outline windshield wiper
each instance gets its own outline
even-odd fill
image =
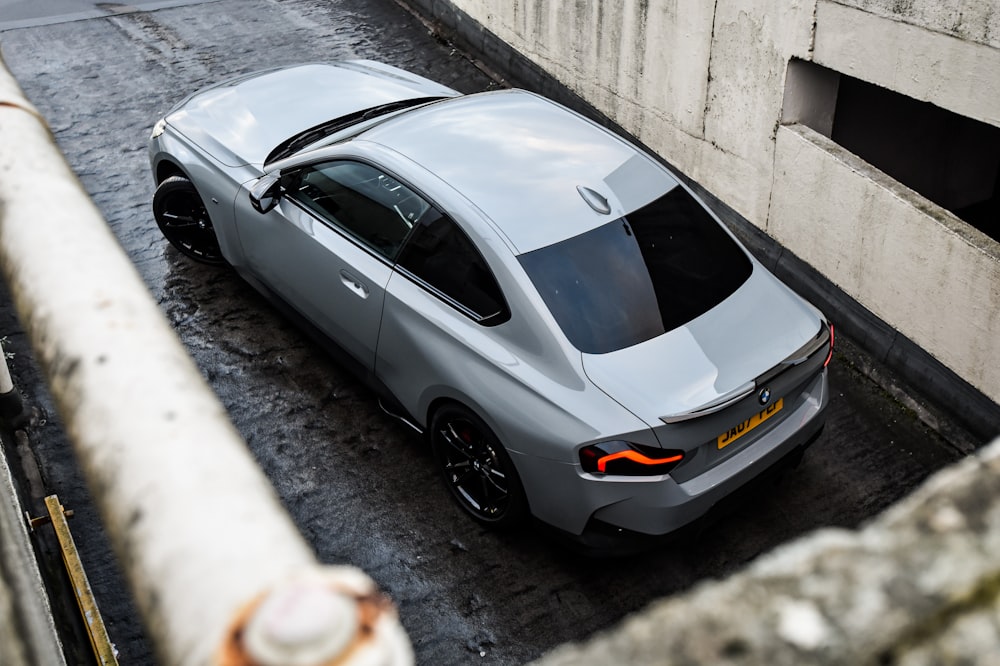
[[[308,129],[288,139],[275,147],[265,160],[265,165],[290,156],[316,142],[341,130],[362,122],[403,109],[417,106],[442,99],[444,97],[424,97],[401,100],[358,111],[323,123]]]

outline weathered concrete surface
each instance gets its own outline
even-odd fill
[[[0,441],[0,664],[7,666],[33,666],[39,664],[58,666],[65,663],[60,639],[51,616],[51,610],[26,527],[24,515],[17,488],[9,468],[5,449],[9,444]],[[0,437],[12,441],[12,434],[5,424],[0,423]]]
[[[1000,48],[1000,12],[995,2],[991,0],[952,0],[948,2],[937,0],[908,0],[904,2],[897,0],[834,0],[839,4],[860,9],[878,15],[957,37],[965,41],[976,42]]]
[[[928,237],[919,230],[933,224],[942,228],[935,235],[951,233],[943,211],[930,205],[918,229],[901,228],[898,243],[864,247],[856,241],[887,218],[911,219],[912,197],[887,202],[877,210],[856,208],[847,237],[812,232],[864,186],[864,176],[845,174],[837,182],[799,180],[801,200],[824,199],[833,204],[814,214],[811,207],[770,206],[777,189],[789,187],[775,167],[775,149],[788,62],[792,57],[814,62],[1000,127],[1000,50],[997,43],[999,13],[994,0],[891,2],[884,0],[738,0],[710,3],[633,2],[616,4],[589,0],[517,0],[499,5],[478,0],[414,1],[426,7],[450,4],[513,48],[681,169],[762,230],[784,229],[780,242],[858,300],[886,318],[885,323],[911,339],[995,403],[1000,399],[1000,336],[985,336],[969,348],[948,342],[959,327],[981,332],[995,326],[1000,282],[986,283],[987,301],[978,300],[985,289],[949,279],[952,265],[980,278],[993,274],[1000,259],[1000,243],[988,238],[987,250],[979,243],[921,244]],[[896,281],[899,259],[891,253],[899,247],[919,248],[920,261],[904,257],[910,299],[929,289],[941,297],[918,308],[892,308],[878,286]],[[858,283],[839,271],[865,261],[870,279]],[[930,318],[941,329],[928,336],[925,325]]]
[[[947,19],[958,18],[958,25],[982,35],[990,34],[991,29],[984,24],[976,30],[975,14],[969,14],[970,23],[961,23],[965,16],[953,17],[954,5],[950,3],[934,3],[945,16],[937,17],[939,22],[925,21],[915,24],[896,14],[876,16],[831,0],[819,0],[816,11],[816,32],[812,59],[817,63],[903,94],[996,126],[1000,126],[1000,31],[992,32],[994,38],[987,43],[966,37],[961,33],[949,34],[937,31]],[[975,2],[981,14],[991,10],[995,23],[1000,24],[1000,10],[994,1]],[[930,3],[923,3],[928,10]]]
[[[934,476],[917,491],[859,531],[825,530],[780,548],[725,581],[703,583],[689,593],[657,603],[584,646],[564,646],[535,663],[544,666],[626,663],[636,666],[659,664],[767,664],[773,666],[808,664],[996,664],[1000,653],[1000,444],[999,440],[979,453]]]
[[[122,244],[321,560],[354,563],[370,573],[397,603],[420,663],[520,664],[568,640],[580,640],[665,595],[678,593],[704,579],[724,576],[780,544],[818,527],[853,527],[906,494],[931,473],[961,456],[854,368],[857,356],[838,352],[831,368],[831,403],[827,429],[796,472],[761,488],[689,539],[621,560],[589,560],[563,548],[544,529],[495,535],[466,519],[441,486],[423,440],[380,412],[372,395],[230,272],[191,263],[169,247],[155,227],[149,204],[153,190],[144,147],[154,119],[189,92],[234,74],[301,61],[363,56],[389,62],[470,92],[496,85],[461,53],[440,42],[390,0],[223,0],[210,4],[7,32],[0,35],[4,56],[28,94],[49,120],[58,142]],[[151,653],[52,405],[9,308],[0,307],[0,334],[9,334],[15,378],[42,413],[28,431],[30,452],[41,466],[41,492],[54,490],[75,513],[73,529],[113,639],[128,663],[151,662]],[[209,523],[225,518],[196,511],[190,520]]]
[[[862,304],[885,321],[898,321],[914,315],[907,334],[949,366],[961,365],[969,356],[986,358],[995,349],[995,332],[1000,330],[1000,244],[916,194],[826,138],[801,125],[779,127],[777,138],[769,231],[780,243],[798,247],[801,258],[825,272],[842,290],[860,295]],[[995,362],[968,368],[965,379],[978,386],[989,385],[1000,370]],[[970,307],[970,316],[951,320],[946,313],[959,290]],[[976,252],[978,261],[965,261],[968,252]],[[811,184],[821,182],[827,186],[816,192]],[[809,222],[802,221],[802,211],[809,210]],[[879,224],[865,224],[867,217],[879,220]]]

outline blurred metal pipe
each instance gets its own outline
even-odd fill
[[[0,266],[47,380],[161,661],[173,664],[239,663],[241,647],[232,641],[256,632],[260,640],[246,653],[260,662],[259,653],[270,650],[286,663],[319,664],[339,650],[345,664],[412,663],[412,651],[393,611],[374,591],[374,584],[357,569],[321,567],[283,508],[220,404],[177,339],[103,219],[64,160],[40,115],[23,95],[9,71],[0,62]],[[351,639],[339,638],[314,651],[328,632],[338,633],[341,620],[347,618],[359,634]],[[330,602],[329,589],[348,601]],[[284,605],[266,603],[277,594]],[[325,626],[314,621],[316,607]]]

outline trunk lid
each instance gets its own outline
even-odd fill
[[[755,379],[780,363],[815,338],[823,320],[818,312],[756,263],[751,276],[738,290],[717,306],[683,326],[631,347],[604,354],[583,354],[583,365],[590,381],[657,431],[670,422],[687,420],[700,410],[710,412],[713,405],[721,404],[753,390]],[[680,449],[696,443],[681,443]]]

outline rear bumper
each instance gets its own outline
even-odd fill
[[[531,497],[532,510],[537,518],[578,539],[586,539],[586,532],[602,527],[649,536],[666,535],[705,515],[718,503],[783,460],[795,455],[816,440],[823,428],[829,395],[825,369],[811,381],[805,392],[806,397],[791,414],[757,441],[703,473],[680,483],[668,475],[654,478],[640,477],[599,477],[582,472],[578,465],[518,465],[519,470],[532,469],[525,481],[526,486],[537,483],[548,490]]]
[[[743,485],[721,498],[696,517],[664,534],[650,534],[631,530],[604,522],[593,516],[580,535],[573,535],[560,532],[558,536],[562,541],[586,554],[598,556],[629,554],[646,550],[654,546],[666,543],[682,543],[698,538],[699,534],[716,520],[735,508],[740,507],[748,498],[767,491],[784,472],[798,467],[805,452],[822,434],[823,427],[822,423],[817,431],[802,444],[794,448]]]
[[[768,468],[743,485],[713,504],[706,512],[690,522],[664,534],[653,535],[618,527],[592,517],[581,534],[570,534],[561,530],[553,530],[551,525],[546,526],[551,536],[564,546],[590,557],[613,557],[638,553],[669,544],[684,544],[698,539],[700,534],[718,520],[752,500],[771,490],[784,474],[798,467],[806,451],[823,433],[823,425],[803,444],[793,449]]]

